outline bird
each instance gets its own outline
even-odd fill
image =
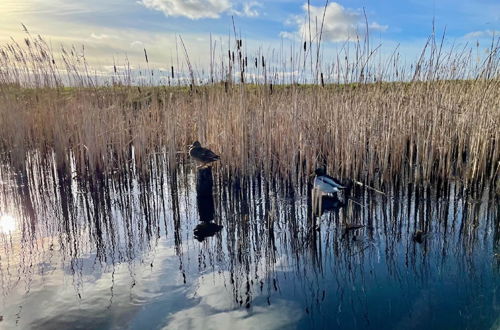
[[[197,168],[202,168],[207,166],[211,163],[216,161],[220,159],[220,156],[216,154],[212,151],[206,148],[202,147],[199,141],[195,141],[190,147],[189,149],[189,153],[190,157],[194,159],[198,164]]]
[[[322,215],[323,203],[323,195],[333,194],[338,192],[345,187],[340,184],[340,182],[332,177],[326,174],[326,170],[323,168],[318,168],[314,171],[315,177],[313,182],[312,197],[313,210],[318,211],[318,214]]]
[[[345,187],[341,185],[339,181],[332,177],[326,174],[326,170],[323,168],[317,168],[314,173],[315,173],[315,178],[313,183],[313,187],[317,190],[323,194],[330,194],[339,192],[341,189],[345,189]]]

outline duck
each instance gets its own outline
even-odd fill
[[[329,196],[331,194],[335,194],[346,187],[342,186],[339,181],[332,177],[326,174],[325,168],[317,168],[314,172],[315,177],[313,182],[312,197],[312,208],[315,214],[321,215],[323,212],[323,195]],[[336,199],[336,194],[332,196]]]
[[[200,141],[195,141],[189,148],[189,153],[190,157],[196,161],[199,165],[197,167],[198,169],[203,168],[208,166],[212,163],[220,159],[220,156],[216,154],[208,148],[202,148]]]
[[[345,186],[341,185],[341,183],[336,179],[326,174],[326,170],[323,168],[318,168],[314,171],[315,177],[313,184],[313,188],[322,193],[323,194],[331,194],[339,192],[341,189],[345,189]]]

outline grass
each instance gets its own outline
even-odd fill
[[[62,59],[63,67],[58,66],[42,39],[29,36],[24,44],[6,45],[0,50],[0,150],[13,166],[23,169],[31,152],[37,151],[44,157],[54,158],[61,169],[74,162],[77,172],[90,175],[96,171],[107,173],[125,168],[133,164],[138,170],[149,171],[151,162],[158,154],[165,155],[172,169],[186,158],[187,145],[197,139],[221,155],[218,171],[230,174],[251,175],[259,172],[282,176],[298,182],[320,164],[327,164],[331,173],[368,182],[376,180],[382,183],[405,178],[413,182],[459,179],[465,183],[494,182],[499,186],[500,147],[500,86],[498,58],[498,41],[493,40],[491,48],[481,63],[473,65],[473,54],[463,51],[444,55],[435,41],[426,45],[420,59],[409,67],[390,60],[386,65],[366,65],[374,52],[367,50],[350,63],[347,56],[332,65],[337,70],[325,80],[308,83],[306,78],[289,83],[285,80],[266,78],[266,81],[245,79],[246,60],[220,59],[221,63],[219,79],[210,84],[198,85],[193,77],[189,85],[168,86],[132,85],[130,76],[116,72],[111,85],[106,87],[94,81],[85,61],[64,53]],[[278,71],[262,63],[254,66],[261,73]],[[238,68],[243,70],[237,74],[245,83],[226,78]],[[72,88],[64,84],[64,80],[72,82]],[[190,68],[190,77],[198,76]]]

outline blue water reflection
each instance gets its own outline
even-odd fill
[[[197,192],[196,175],[187,167],[174,172],[157,168],[146,175],[132,171],[121,175],[86,178],[68,175],[40,166],[21,176],[3,167],[1,173],[0,212],[16,219],[15,231],[0,232],[1,328],[44,329],[88,328],[245,329],[321,328],[330,329],[495,329],[499,327],[500,299],[498,197],[487,188],[465,194],[463,188],[453,183],[441,189],[409,185],[386,188],[387,196],[361,190],[352,191],[353,201],[342,207],[327,207],[319,217],[312,212],[307,185],[292,187],[284,182],[263,176],[233,180],[214,172],[213,195],[202,199]],[[424,230],[425,236],[420,242],[412,239],[417,230]]]

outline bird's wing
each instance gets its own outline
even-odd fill
[[[218,160],[220,157],[212,151],[206,148],[200,148],[200,152],[201,156],[202,157],[206,159],[213,160]]]
[[[314,181],[314,187],[325,193],[335,193],[339,191],[339,190],[336,186],[332,185],[330,181],[326,178],[322,176],[317,176]]]
[[[341,185],[339,181],[332,177],[328,175],[324,175],[326,176],[322,176],[321,179],[322,181],[336,188],[341,189],[345,188],[345,187]]]
[[[319,182],[320,182],[334,188],[340,189],[345,188],[333,178],[329,176],[325,175],[317,178]]]

